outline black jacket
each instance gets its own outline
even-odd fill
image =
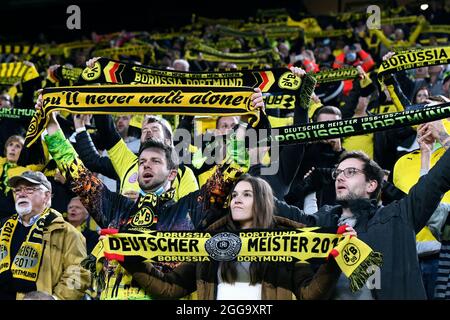
[[[101,156],[98,152],[90,135],[87,131],[83,131],[76,134],[76,143],[73,145],[78,154],[80,158],[89,170],[99,173],[111,179],[118,181],[120,180],[109,157]],[[119,182],[118,185],[119,188]]]
[[[357,218],[355,229],[358,233],[358,237],[374,250],[383,253],[383,263],[379,278],[381,282],[380,288],[371,290],[375,299],[427,299],[422,281],[417,255],[415,235],[423,228],[437,207],[444,193],[450,189],[450,152],[447,151],[431,170],[428,174],[420,178],[419,182],[412,188],[407,196],[384,207],[378,207],[374,201],[362,200],[356,201],[349,206],[352,212]],[[336,226],[342,211],[342,206],[327,206],[320,209],[316,214],[319,226]]]
[[[325,205],[335,205],[336,197],[334,181],[331,178],[331,174],[328,176],[324,174],[319,175],[321,179],[310,179],[312,183],[308,183],[308,179],[303,178],[306,173],[313,167],[318,168],[327,168],[331,170],[338,163],[338,159],[344,151],[344,149],[337,152],[333,150],[330,144],[318,142],[307,145],[305,151],[305,155],[293,183],[289,193],[285,197],[286,202],[297,206],[303,209],[304,197],[308,194],[314,191],[316,192],[317,202],[318,207]]]

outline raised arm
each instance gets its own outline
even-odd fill
[[[419,126],[418,132],[420,136],[419,140],[424,140],[432,137],[436,138],[446,150],[446,151],[431,170],[425,175],[420,178],[416,185],[413,186],[406,197],[399,202],[401,207],[401,212],[408,222],[412,224],[416,232],[423,228],[437,207],[443,196],[450,188],[450,153],[448,150],[450,146],[450,137],[446,131],[441,120],[432,122]]]
[[[55,160],[60,171],[65,174],[70,184],[72,191],[78,195],[81,201],[98,225],[103,228],[110,227],[118,227],[118,226],[124,215],[128,213],[129,209],[133,206],[134,202],[127,198],[116,193],[110,192],[98,178],[90,171],[85,167],[70,143],[65,137],[56,119],[55,113],[51,113],[47,128],[48,135],[45,136],[45,141],[48,147],[49,152]],[[42,107],[42,96],[40,96],[35,107],[38,109]]]
[[[115,170],[109,157],[101,156],[98,152],[92,140],[90,135],[87,131],[85,125],[85,121],[86,115],[74,115],[74,125],[77,132],[75,138],[76,141],[74,145],[75,149],[79,153],[80,158],[89,170],[99,173],[112,179],[118,180],[119,178],[115,171]]]
[[[280,166],[277,175],[281,181],[288,190],[296,175],[303,158],[305,149],[304,144],[295,144],[293,145],[282,147],[279,157]],[[303,92],[313,92],[316,81],[310,74],[306,74],[304,70],[296,67],[291,68],[291,70],[296,76],[304,78],[305,84],[309,88],[302,87]],[[293,125],[308,123],[309,119],[308,118],[307,106],[303,106],[297,105],[294,110],[294,121]]]

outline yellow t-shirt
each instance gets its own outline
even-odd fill
[[[420,176],[421,159],[421,155],[420,150],[416,150],[405,155],[398,159],[394,167],[393,178],[393,182],[396,187],[406,193],[408,193],[411,187],[415,185],[418,181]],[[445,149],[441,147],[433,152],[430,161],[430,165],[432,168],[445,152]],[[450,192],[446,192],[441,202],[446,202],[446,203],[450,202]]]
[[[347,151],[359,150],[365,152],[372,160],[374,156],[374,144],[373,140],[374,138],[374,134],[372,133],[367,133],[369,134],[353,136],[345,137],[342,144],[343,148]]]

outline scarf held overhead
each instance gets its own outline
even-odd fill
[[[35,66],[26,65],[22,62],[14,62],[10,63],[0,63],[0,84],[12,85],[18,82],[22,83],[39,77],[39,73],[37,71]]]
[[[323,83],[334,82],[351,79],[358,77],[359,73],[356,67],[349,67],[347,68],[333,69],[321,71],[313,74],[312,75],[317,81],[318,84]]]
[[[413,69],[421,67],[438,65],[450,63],[450,47],[435,47],[420,49],[415,48],[408,51],[397,53],[389,59],[382,62],[378,70],[378,77],[380,82],[383,83],[383,76],[386,74],[395,73],[404,70]]]
[[[192,115],[252,115],[255,125],[259,120],[257,111],[252,110],[251,101],[251,96],[255,91],[251,88],[245,87],[235,88],[223,87],[219,88],[203,87],[166,87],[118,85],[110,86],[94,86],[47,88],[42,91],[43,107],[35,113],[30,123],[26,137],[26,145],[30,146],[40,135],[44,130],[49,120],[49,115],[55,111],[66,111],[71,113],[100,114],[160,114],[177,115],[181,114]]]
[[[282,145],[301,143],[342,137],[359,135],[374,132],[404,127],[433,121],[446,118],[450,116],[450,102],[448,102],[421,108],[408,110],[403,112],[387,113],[378,115],[330,121],[293,126],[282,127],[272,130],[271,138],[277,141]]]
[[[300,86],[300,82],[287,81],[292,73],[288,68],[277,68],[265,70],[247,70],[215,72],[187,72],[168,70],[162,70],[153,68],[143,65],[130,64],[104,58],[100,58],[92,68],[85,68],[78,80],[78,85],[92,84],[97,83],[106,84],[110,83],[123,84],[139,84],[165,86],[183,85],[194,86],[192,85],[217,87],[226,86],[237,86],[256,87],[260,88],[262,92],[280,92],[284,90],[296,91]]]
[[[98,83],[106,84],[111,83],[148,85],[163,86],[188,86],[233,87],[252,87],[261,89],[267,105],[271,104],[270,108],[291,109],[298,105],[306,109],[309,104],[309,100],[315,85],[316,81],[312,76],[308,75],[302,78],[296,77],[288,68],[277,68],[265,70],[249,70],[214,72],[201,72],[197,73],[166,70],[161,70],[142,65],[129,64],[104,58],[101,58],[95,62],[93,67],[84,69],[78,81],[79,85]],[[277,103],[267,103],[270,96]],[[280,100],[272,97],[282,97]]]
[[[350,279],[350,286],[353,291],[359,290],[368,278],[367,268],[374,264],[380,266],[382,262],[381,254],[374,252],[363,242],[355,237],[344,237],[316,227],[291,230],[242,231],[237,233],[227,232],[216,233],[200,232],[166,232],[154,231],[136,234],[132,233],[120,233],[109,235],[107,239],[103,241],[104,251],[104,257],[124,262],[125,256],[139,256],[154,262],[201,262],[214,260],[218,261],[273,262],[295,262],[306,263],[314,261],[323,261],[332,255],[341,269]]]
[[[0,54],[11,54],[23,56],[36,56],[40,57],[45,55],[45,51],[41,47],[35,46],[26,45],[10,44],[0,44]]]
[[[201,59],[206,61],[219,62],[229,62],[238,64],[241,63],[276,63],[280,61],[280,58],[277,52],[272,49],[260,49],[260,50],[248,53],[231,53],[220,51],[214,48],[210,47],[199,42],[188,45],[185,54],[185,58],[188,60],[199,60],[201,54]]]

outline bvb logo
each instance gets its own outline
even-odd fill
[[[92,68],[86,67],[83,71],[81,75],[84,80],[89,81],[95,80],[100,77],[101,73],[101,66],[99,62],[97,60]]]
[[[205,248],[211,258],[217,261],[230,261],[236,258],[240,251],[242,246],[241,239],[236,235],[232,233],[224,232],[218,234],[207,240],[205,244]]]
[[[153,221],[154,215],[151,209],[147,207],[144,206],[137,212],[132,221],[132,225],[141,227],[144,226],[149,226],[153,224]]]
[[[352,244],[348,244],[344,247],[343,252],[343,258],[345,263],[349,266],[355,265],[360,259],[360,252],[358,248],[354,245]]]
[[[297,90],[300,86],[301,85],[301,81],[300,77],[295,76],[292,72],[286,72],[279,78],[278,82],[278,86],[283,89],[293,90]]]

